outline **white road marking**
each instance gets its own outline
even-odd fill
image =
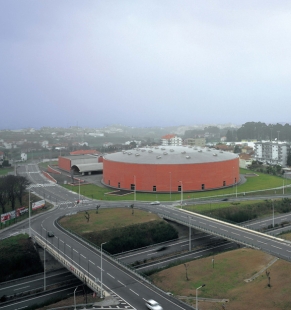
[[[121,285],[125,286],[122,282],[118,280],[118,281]]]
[[[210,225],[209,224],[210,227],[217,228],[216,226]]]
[[[115,277],[108,273],[107,272],[108,275],[114,279],[115,279]]]
[[[248,239],[253,240],[252,238],[245,236],[244,237]]]
[[[14,291],[19,290],[30,287],[31,286],[26,286],[16,289],[14,289]]]
[[[279,249],[281,250],[283,249],[277,246],[271,245],[271,246]]]
[[[131,291],[138,296],[140,295],[131,289],[129,290]]]
[[[265,244],[267,244],[267,243],[257,240],[257,242]]]

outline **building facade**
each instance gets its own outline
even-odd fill
[[[290,144],[283,142],[274,142],[268,141],[270,142],[256,142],[254,145],[255,155],[255,159],[262,162],[271,164],[276,165],[286,166],[288,154],[290,150]]]
[[[181,138],[174,134],[170,134],[166,135],[161,138],[161,142],[162,146],[181,146],[183,142],[182,138]]]
[[[204,138],[188,138],[184,140],[184,145],[197,146],[201,147],[205,147],[206,143],[206,139]]]
[[[220,151],[214,151],[208,148],[203,148],[187,146],[160,146],[158,147],[152,147],[138,148],[128,151],[118,152],[105,155],[103,159],[103,184],[109,187],[126,190],[134,190],[142,192],[187,192],[211,190],[232,186],[238,183],[240,178],[239,173],[239,158],[237,154]]]

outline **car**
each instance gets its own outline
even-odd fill
[[[50,231],[49,230],[47,234],[48,236],[49,237],[54,237],[54,232]]]
[[[160,205],[160,202],[158,201],[154,201],[149,204],[153,205]]]
[[[151,300],[147,300],[145,304],[146,305],[148,309],[153,310],[163,310],[163,309],[159,303],[154,300],[150,299]]]

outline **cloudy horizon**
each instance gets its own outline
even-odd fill
[[[49,126],[69,127],[74,126],[98,128],[113,124],[138,127],[233,123],[239,125],[250,121],[270,123],[289,122],[291,72],[291,1],[218,1],[212,0],[148,1],[89,1],[61,0],[39,1],[33,0],[23,1],[9,0],[2,3],[0,14],[1,66],[1,118],[0,129],[8,129]]]

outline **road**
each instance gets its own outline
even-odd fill
[[[15,295],[19,295],[24,294],[31,291],[35,291],[44,288],[44,274],[43,273],[30,276],[7,282],[0,283],[0,296],[6,295],[7,297]],[[76,280],[76,277],[70,272],[65,269],[61,269],[47,274],[46,281],[46,287],[48,288],[53,285],[61,285],[67,282],[71,282]]]
[[[68,191],[57,185],[52,184],[40,175],[37,165],[30,165],[18,168],[18,173],[28,176],[31,181],[36,184],[33,190],[50,201],[58,205],[53,211],[42,214],[31,220],[31,226],[33,231],[41,235],[49,243],[53,246],[68,259],[71,260],[72,266],[81,268],[90,278],[100,282],[101,276],[101,267],[100,251],[76,239],[71,235],[64,232],[55,225],[55,220],[61,216],[86,209],[95,208],[96,202],[84,199],[83,203],[75,206],[75,203],[79,198],[78,194]],[[289,242],[245,228],[233,225],[173,207],[172,203],[156,206],[139,202],[135,202],[135,206],[148,211],[156,213],[163,217],[220,237],[232,241],[254,247],[286,260],[290,260],[291,247]],[[128,305],[128,309],[144,309],[144,300],[152,298],[156,300],[166,309],[192,309],[192,308],[172,298],[140,277],[131,272],[120,264],[103,254],[103,265],[102,272],[104,288]],[[100,202],[102,207],[120,207],[128,205],[128,202]],[[47,238],[47,232],[51,230],[55,232],[55,238]],[[24,224],[17,228],[23,229]]]

